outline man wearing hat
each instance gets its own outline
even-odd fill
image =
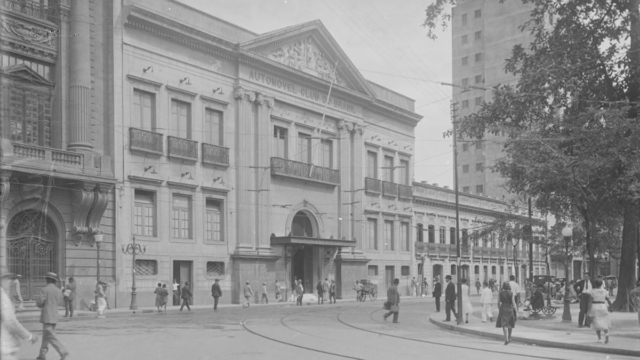
[[[39,338],[25,329],[18,321],[15,315],[15,311],[9,296],[4,289],[9,286],[11,279],[16,275],[2,270],[1,275],[2,287],[0,287],[0,335],[0,358],[4,360],[17,360],[20,347],[20,340],[23,339],[35,343]]]
[[[63,296],[62,292],[56,285],[58,278],[57,274],[50,272],[45,277],[47,285],[42,289],[36,304],[41,310],[41,315],[40,320],[43,325],[43,338],[39,356],[35,359],[41,360],[45,360],[49,343],[53,346],[59,354],[62,360],[67,359],[68,352],[64,346],[59,342],[54,333],[55,328],[58,321],[58,308],[63,305]]]
[[[445,292],[446,314],[446,319],[443,321],[451,321],[450,313],[453,312],[453,314],[457,319],[458,315],[456,312],[455,307],[456,296],[455,285],[451,281],[452,278],[451,275],[447,275],[445,278],[447,285]]]
[[[222,295],[222,292],[219,283],[219,279],[215,279],[215,283],[213,284],[211,289],[212,295],[214,299],[214,308],[213,306],[214,311],[217,311],[217,307],[219,299]]]

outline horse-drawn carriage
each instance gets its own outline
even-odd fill
[[[377,284],[373,283],[369,280],[365,279],[361,280],[360,279],[360,284],[364,285],[363,286],[360,295],[360,301],[365,301],[367,297],[368,296],[371,301],[373,301],[377,299],[378,290],[377,288]]]

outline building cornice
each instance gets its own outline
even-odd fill
[[[200,97],[203,101],[215,104],[220,106],[225,109],[228,107],[229,103],[229,102],[215,98],[204,95],[201,94]]]
[[[161,185],[163,182],[163,180],[159,179],[150,178],[146,177],[142,177],[133,175],[128,175],[128,179],[132,182],[151,185]]]

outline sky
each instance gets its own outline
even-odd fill
[[[343,50],[365,78],[414,99],[416,110],[423,118],[415,130],[416,139],[414,180],[452,187],[453,175],[451,138],[444,138],[443,134],[451,127],[449,111],[452,89],[439,83],[451,83],[452,72],[451,65],[451,29],[439,32],[437,41],[426,38],[426,30],[422,26],[427,6],[435,0],[405,0],[401,1],[385,0],[180,0],[184,3],[254,32],[263,33],[314,20],[321,20]]]

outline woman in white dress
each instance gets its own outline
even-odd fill
[[[469,297],[470,292],[470,288],[467,283],[467,280],[463,278],[461,281],[462,306],[462,313],[466,315],[465,319],[465,323],[468,323],[469,315],[469,314],[473,312],[473,308]]]
[[[603,282],[599,279],[593,280],[593,288],[590,292],[592,299],[587,314],[592,319],[591,326],[596,332],[599,341],[601,341],[601,331],[603,331],[605,335],[605,344],[609,343],[609,337],[608,333],[611,326],[611,321],[609,317],[609,313],[608,308],[611,304],[607,290],[603,288]]]

